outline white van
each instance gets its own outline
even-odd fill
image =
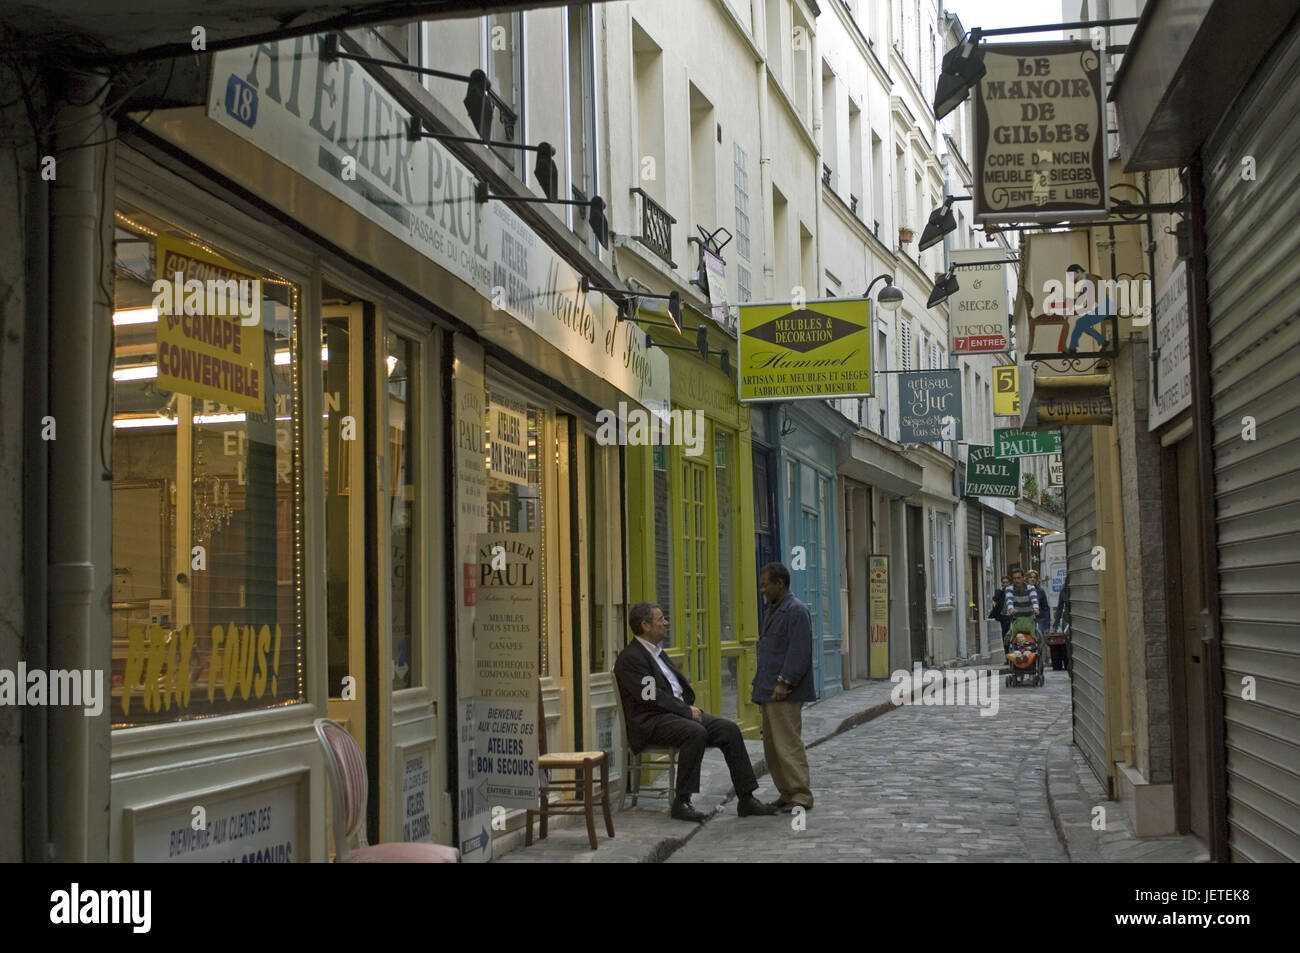
[[[1064,533],[1056,533],[1043,537],[1041,552],[1041,560],[1040,585],[1047,593],[1054,620],[1061,592],[1066,583],[1067,565],[1066,538]]]

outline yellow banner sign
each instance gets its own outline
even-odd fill
[[[739,307],[739,398],[741,402],[870,396],[872,392],[870,341],[870,307],[867,301],[856,299],[808,302],[799,308],[789,304],[743,306]]]
[[[154,306],[157,311],[158,387],[258,413],[265,413],[265,360],[261,319],[261,280],[256,276],[240,270],[232,263],[198,247],[169,236],[157,236],[158,279],[153,284]]]
[[[1018,386],[1018,365],[1003,365],[993,367],[994,393],[994,415],[999,416],[1020,416],[1020,404]]]

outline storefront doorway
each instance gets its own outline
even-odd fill
[[[346,727],[364,751],[370,788],[367,827],[371,837],[384,841],[450,842],[450,816],[445,780],[446,754],[440,704],[444,640],[442,618],[442,511],[428,490],[436,479],[434,463],[441,418],[434,334],[326,283],[323,287],[321,339],[327,654],[330,717]]]

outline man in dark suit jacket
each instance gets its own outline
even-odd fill
[[[643,602],[630,607],[628,622],[635,637],[620,653],[613,667],[623,706],[629,742],[634,754],[653,744],[678,748],[678,776],[676,796],[671,812],[672,818],[700,822],[708,817],[691,806],[691,796],[699,790],[702,759],[707,746],[722,749],[739,799],[737,812],[741,817],[776,813],[752,794],[758,786],[739,727],[732,721],[704,713],[694,705],[695,695],[687,677],[667,658],[660,645],[667,636],[668,623],[659,606]]]
[[[778,561],[765,565],[760,573],[759,586],[768,604],[760,638],[752,698],[762,708],[762,730],[766,761],[780,798],[770,806],[785,813],[796,807],[811,810],[813,803],[809,768],[802,736],[802,704],[817,699],[812,663],[813,644],[810,610],[789,591],[790,576],[788,569]]]

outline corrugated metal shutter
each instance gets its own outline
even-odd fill
[[[1300,274],[1300,108],[1300,30],[1293,24],[1225,115],[1227,119],[1207,142],[1203,153],[1209,298],[1210,380],[1219,589],[1224,685],[1229,847],[1233,861],[1300,861],[1300,334],[1296,289]],[[1257,698],[1250,702],[1241,698],[1244,676],[1255,678]],[[1243,181],[1243,157],[1254,157],[1255,178]],[[1255,439],[1244,439],[1245,417],[1254,417]]]
[[[983,508],[975,504],[968,504],[966,508],[966,514],[967,534],[966,547],[968,555],[980,557],[982,553],[982,538],[981,523],[983,516]]]
[[[1098,573],[1092,567],[1092,550],[1097,544],[1097,519],[1091,427],[1069,426],[1063,429],[1063,463],[1065,478],[1067,554],[1071,620],[1070,661],[1074,739],[1101,783],[1108,786],[1106,731],[1102,655],[1102,630]]]

